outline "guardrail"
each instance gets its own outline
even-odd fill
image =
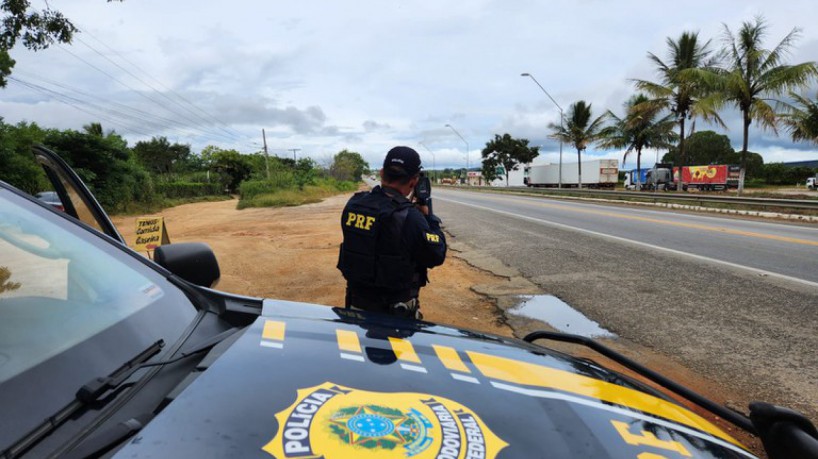
[[[706,204],[728,204],[742,206],[759,207],[763,209],[781,208],[816,211],[818,210],[818,200],[795,199],[755,198],[710,195],[706,192],[696,193],[669,191],[648,192],[628,191],[609,191],[605,190],[566,188],[561,189],[553,188],[505,187],[465,187],[457,186],[451,188],[457,188],[481,191],[504,192],[520,192],[528,194],[545,195],[558,195],[615,198],[626,200],[636,200],[644,202],[652,202],[697,204],[702,207],[706,207]]]

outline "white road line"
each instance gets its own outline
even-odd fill
[[[601,403],[593,400],[585,399],[562,393],[521,387],[506,384],[494,381],[491,381],[492,386],[499,389],[533,397],[560,400],[587,406],[633,418],[639,419],[685,433],[692,436],[714,443],[739,453],[750,458],[756,458],[755,456],[732,444],[711,435],[694,430],[678,424],[667,421],[638,412]]]
[[[661,251],[702,261],[726,266],[747,271],[765,276],[772,277],[809,286],[814,288],[818,288],[818,282],[810,281],[773,272],[725,261],[655,245],[643,242],[567,225],[546,220],[491,208],[489,207],[438,197],[437,199],[479,209],[497,213],[513,217],[536,222],[559,228],[614,240],[639,246]]]

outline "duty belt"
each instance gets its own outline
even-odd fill
[[[420,318],[419,311],[419,301],[416,297],[405,301],[390,303],[381,303],[379,304],[367,301],[357,296],[353,296],[348,306],[353,309],[385,313],[401,317],[414,318]]]

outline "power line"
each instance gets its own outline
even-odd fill
[[[203,114],[210,119],[223,126],[222,130],[226,132],[232,131],[232,135],[245,138],[248,137],[231,127],[226,123],[193,103],[172,89],[131,61],[126,58],[120,53],[85,29],[82,29],[81,32],[87,35],[113,53],[120,59],[172,94],[185,103]],[[85,45],[93,49],[88,43],[82,42]],[[106,56],[102,56],[109,60]],[[143,82],[147,86],[151,86]],[[114,64],[121,68],[121,66]]]
[[[131,113],[131,117],[141,122],[150,124],[155,129],[160,130],[172,130],[176,133],[184,136],[201,135],[205,135],[210,134],[205,131],[195,132],[188,127],[180,123],[176,120],[135,108],[121,103],[108,100],[96,95],[88,93],[74,87],[39,76],[34,76],[19,70],[16,74],[24,76],[31,80],[32,78],[59,88],[76,93],[84,97],[100,100],[104,103],[118,107]],[[74,97],[81,103],[91,103]],[[180,124],[181,127],[175,127],[174,124]]]
[[[142,92],[137,90],[109,73],[93,64],[67,49],[66,47],[60,45],[56,45],[60,48],[77,59],[94,69],[110,78],[119,84],[134,92],[139,96],[161,107],[169,112],[179,115],[179,113],[169,109],[160,102],[148,96]],[[235,141],[235,139],[230,138],[222,134],[208,133],[209,134],[218,136],[230,141]],[[186,120],[190,122],[195,126],[199,123],[182,115]],[[208,132],[203,130],[202,130],[202,132]],[[197,126],[196,129],[200,129]]]
[[[78,110],[94,117],[123,127],[124,129],[129,130],[138,134],[150,137],[151,134],[136,129],[118,120],[106,117],[88,110],[82,107],[79,102],[68,96],[63,95],[59,93],[35,84],[23,81],[13,76],[8,76],[8,80],[37,91],[54,96],[57,100]]]
[[[77,38],[78,41],[98,55],[126,73],[136,80],[152,90],[154,92],[178,107],[196,117],[206,125],[213,124],[211,121],[194,112],[177,101],[171,98],[166,94],[160,91],[133,73],[88,44],[80,38]],[[240,137],[218,126],[216,127],[220,129],[234,140],[238,140]],[[174,112],[178,114],[180,112]]]

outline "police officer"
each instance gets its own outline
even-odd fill
[[[421,163],[418,153],[409,147],[399,146],[388,151],[380,172],[381,184],[370,191],[356,193],[348,202],[342,213],[341,223],[344,239],[340,252],[338,266],[347,281],[346,302],[347,307],[411,317],[420,318],[418,297],[420,288],[427,284],[427,269],[443,264],[446,253],[446,243],[439,219],[431,214],[428,206],[414,203],[412,194],[419,179]]]

